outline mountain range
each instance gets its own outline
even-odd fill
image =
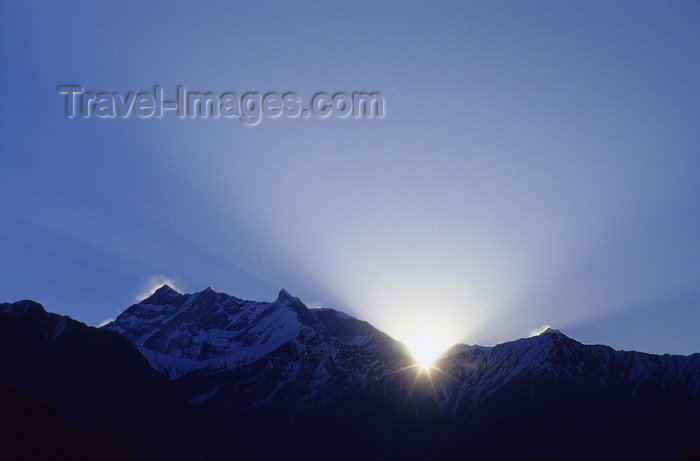
[[[115,454],[113,460],[151,456],[159,459],[344,459],[593,460],[672,460],[695,456],[700,445],[700,354],[678,356],[619,351],[600,345],[584,345],[556,330],[490,347],[456,345],[425,370],[417,365],[405,346],[368,323],[330,308],[311,309],[282,289],[274,302],[247,301],[209,289],[185,295],[165,285],[100,329],[46,311],[32,301],[0,304],[0,373],[4,402],[16,401],[6,396],[20,394],[37,404],[52,407],[55,425],[66,425],[84,454],[91,449]],[[18,446],[10,440],[0,444],[8,449]]]

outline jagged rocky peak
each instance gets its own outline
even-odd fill
[[[287,299],[291,300],[298,299],[298,298],[293,297],[286,289],[282,288],[279,292],[278,296],[277,301],[279,301]]]
[[[178,292],[171,287],[166,283],[167,284],[164,284],[153,293],[155,294],[159,293],[162,294],[169,294],[167,293],[179,294],[179,292]]]
[[[298,320],[303,324],[314,327],[320,326],[318,321],[303,302],[297,297],[293,296],[283,288],[279,292],[277,300],[273,304],[277,306],[285,306],[292,309],[297,315]]]
[[[193,299],[200,303],[213,303],[217,301],[215,300],[230,298],[227,294],[223,293],[216,292],[211,286],[209,286],[201,291],[192,294]]]
[[[294,307],[298,309],[299,308],[303,307],[302,311],[303,310],[309,310],[298,297],[293,296],[283,288],[282,288],[279,293],[277,298],[274,302],[274,304],[286,304]]]
[[[164,304],[171,300],[176,298],[182,295],[167,284],[166,283],[159,288],[152,294],[142,301],[142,303],[147,304]]]

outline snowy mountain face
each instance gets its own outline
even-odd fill
[[[417,404],[407,400],[416,371],[400,372],[414,363],[404,346],[365,322],[331,309],[308,309],[301,301],[282,290],[275,301],[267,303],[241,300],[209,289],[189,295],[180,294],[164,286],[152,296],[127,310],[105,328],[122,334],[136,345],[153,367],[164,373],[190,402],[210,415],[222,427],[228,427],[235,435],[247,440],[264,439],[265,459],[279,459],[279,447],[288,445],[284,459],[325,458],[352,435],[357,437],[357,449],[368,443],[380,443],[379,434],[391,427],[400,414],[414,414]],[[320,428],[336,428],[312,443],[300,443]],[[347,457],[334,454],[335,459]]]
[[[700,355],[675,356],[616,351],[608,347],[583,345],[554,329],[540,335],[490,347],[457,345],[436,362],[430,373],[420,372],[404,346],[364,322],[331,309],[310,309],[283,289],[276,300],[268,303],[241,300],[209,289],[193,294],[180,294],[165,285],[149,298],[129,308],[105,328],[120,333],[139,348],[152,367],[165,374],[189,401],[247,440],[270,439],[268,456],[276,457],[279,446],[295,447],[287,459],[326,458],[338,445],[373,444],[384,447],[374,458],[396,459],[391,443],[401,440],[403,453],[460,458],[464,450],[487,459],[522,459],[522,455],[571,459],[627,459],[629,454],[649,453],[635,459],[664,459],[686,444],[700,445]],[[346,452],[348,459],[366,454],[358,448]],[[509,434],[512,444],[501,444],[503,434]],[[322,441],[312,435],[323,427]]]
[[[172,379],[191,372],[210,373],[233,369],[252,363],[284,346],[288,348],[321,348],[331,358],[353,351],[361,355],[381,354],[371,360],[367,367],[378,367],[385,371],[398,364],[405,367],[408,356],[402,346],[368,324],[331,309],[310,310],[298,299],[281,290],[277,299],[273,303],[247,301],[208,289],[189,295],[180,294],[165,285],[144,301],[129,308],[103,328],[120,333],[138,347],[153,367]],[[397,364],[385,364],[386,369],[382,368],[382,360],[397,360]]]
[[[633,396],[644,392],[647,387],[661,387],[665,389],[680,389],[692,396],[696,404],[700,403],[700,354],[685,356],[656,355],[636,352],[616,351],[607,346],[581,344],[556,330],[549,329],[540,335],[490,347],[458,345],[453,348],[434,364],[441,371],[435,394],[441,405],[454,413],[466,413],[514,379],[527,375],[529,379],[544,378],[559,382],[584,383],[591,388],[603,389],[610,386],[619,387],[626,395]]]

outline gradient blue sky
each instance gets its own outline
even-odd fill
[[[456,2],[452,3],[354,2],[343,6],[329,2],[172,3],[136,2],[97,7],[90,2],[2,2],[2,71],[0,189],[0,301],[32,298],[51,310],[95,325],[127,308],[143,291],[168,278],[184,291],[198,291],[208,286],[247,299],[272,300],[282,286],[308,304],[335,307],[364,318],[421,353],[432,354],[457,342],[491,344],[527,335],[548,324],[581,341],[652,352],[688,353],[700,351],[700,38],[700,2],[679,0],[671,2]],[[173,97],[178,83],[202,92],[294,91],[307,100],[317,91],[381,91],[387,102],[383,120],[327,119],[267,119],[254,128],[227,119],[66,119],[58,84],[77,83],[92,91],[147,91],[159,83]]]

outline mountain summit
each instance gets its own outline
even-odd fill
[[[165,303],[181,295],[179,293],[168,285],[164,284],[153,293],[144,300],[151,304],[161,304]]]

